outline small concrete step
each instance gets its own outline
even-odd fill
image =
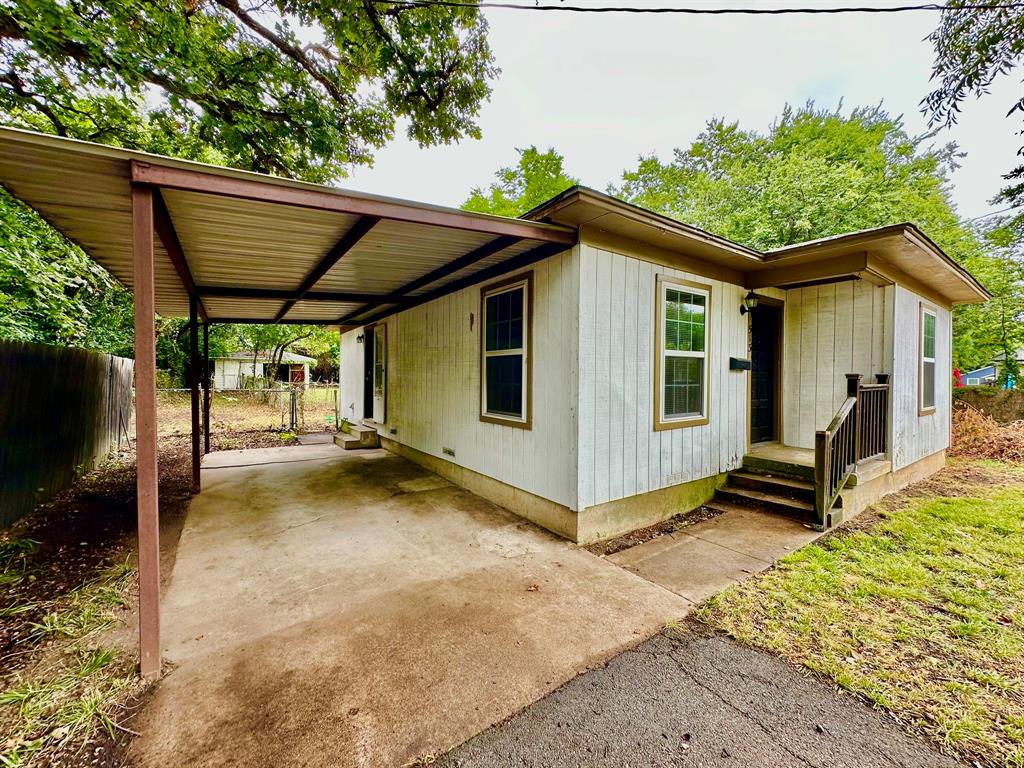
[[[743,470],[752,474],[766,474],[778,477],[783,477],[814,482],[814,467],[801,464],[756,456],[744,455],[742,466]]]
[[[768,474],[753,473],[744,471],[734,471],[729,473],[729,485],[742,488],[765,491],[811,503],[814,503],[814,484],[809,481]]]
[[[343,431],[352,437],[357,439],[360,443],[359,447],[368,448],[374,448],[379,447],[379,436],[376,428],[365,424],[360,424],[348,422],[343,422],[341,427]]]
[[[766,491],[727,485],[716,492],[716,499],[774,512],[803,520],[812,520],[815,514],[813,503]]]
[[[342,433],[334,434],[334,443],[346,450],[364,449],[376,447],[371,445],[365,445],[359,437],[352,435]]]

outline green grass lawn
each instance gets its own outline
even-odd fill
[[[768,572],[719,594],[700,609],[700,618],[742,641],[767,649],[832,678],[839,685],[890,711],[900,721],[934,739],[949,752],[985,765],[1024,767],[1024,471],[994,462],[957,462],[932,479],[884,500],[865,521],[793,553]]]

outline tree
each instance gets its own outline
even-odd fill
[[[676,149],[672,160],[666,163],[654,156],[641,157],[637,168],[624,173],[622,184],[609,190],[635,203],[758,249],[770,249],[843,233],[907,221],[918,225],[943,249],[986,283],[1000,281],[1009,302],[1021,299],[1021,285],[1010,273],[1008,257],[958,217],[949,196],[949,175],[959,154],[955,145],[929,146],[930,135],[910,137],[899,120],[878,107],[855,109],[845,115],[841,109],[822,110],[809,103],[800,109],[787,108],[766,133],[741,129],[737,124],[713,119],[688,149]],[[1000,316],[997,303],[960,309],[955,313],[954,360],[965,370],[989,360],[1002,346],[995,330]]]
[[[254,383],[257,378],[256,366],[261,355],[265,354],[271,361],[267,364],[266,377],[268,382],[275,381],[284,353],[292,347],[297,347],[313,356],[318,356],[326,352],[327,347],[337,347],[337,335],[314,325],[247,324],[234,326],[237,347],[252,352],[252,376]]]
[[[524,149],[516,149],[520,157],[516,167],[502,167],[495,174],[496,180],[485,190],[480,187],[473,188],[469,197],[461,207],[466,210],[512,217],[519,216],[578,183],[577,179],[567,175],[563,169],[564,157],[552,148],[541,153],[535,145]]]
[[[1009,73],[1024,61],[1024,9],[1007,7],[979,9],[962,0],[954,0],[942,13],[939,27],[929,36],[935,51],[933,78],[938,81],[936,88],[921,103],[934,124],[951,125],[955,123],[964,100],[970,95],[983,96],[998,76]],[[1011,183],[994,199],[1016,209],[1024,206],[1024,164],[1019,164],[1003,176]],[[1007,115],[1024,119],[1024,95],[1011,105]],[[1024,236],[1024,211],[1003,226],[1015,227]],[[1018,150],[1018,156],[1024,156],[1024,146]]]
[[[0,111],[8,122],[84,139],[211,160],[238,167],[323,182],[342,176],[347,165],[370,163],[373,151],[393,137],[398,119],[407,120],[407,134],[421,144],[445,143],[480,133],[476,120],[480,105],[490,94],[488,81],[498,74],[486,38],[487,22],[471,2],[467,7],[417,7],[364,0],[273,0],[245,5],[235,0],[80,0],[9,0],[0,6]]]
[[[371,0],[276,0],[244,6],[235,0],[81,0],[8,0],[0,4],[0,119],[7,124],[124,147],[323,182],[338,178],[352,164],[371,162],[373,152],[393,136],[398,120],[406,122],[408,134],[423,145],[480,135],[476,117],[497,72],[486,38],[487,24],[475,7],[417,7],[381,4]],[[26,207],[2,192],[0,202],[0,337],[82,346],[130,355],[133,335],[130,295],[108,274]],[[163,361],[179,371],[180,326],[164,322]]]
[[[8,339],[58,345],[75,345],[119,355],[130,355],[133,346],[132,297],[107,272],[54,230],[32,210],[5,191],[0,190],[0,336]]]

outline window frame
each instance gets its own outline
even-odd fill
[[[921,301],[919,309],[918,360],[918,416],[930,415],[936,411],[938,372],[937,360],[938,356],[938,312],[936,308]],[[934,323],[934,349],[932,358],[925,358],[925,320],[926,316],[932,316]],[[925,365],[928,361],[932,364],[932,372],[933,382],[932,395],[933,401],[931,405],[925,405],[924,398]]]
[[[656,280],[654,352],[654,430],[659,431],[706,425],[710,423],[711,395],[711,365],[713,344],[712,311],[714,298],[712,286],[658,273]],[[664,412],[665,348],[665,298],[668,289],[676,289],[703,294],[705,298],[704,351],[700,354],[687,353],[672,355],[683,357],[701,357],[704,361],[703,406],[701,415],[666,418]]]
[[[532,430],[533,396],[533,271],[528,271],[481,287],[480,294],[479,336],[480,340],[479,371],[480,386],[479,397],[479,418],[481,422],[508,426],[528,430]],[[525,291],[523,304],[524,320],[522,356],[523,386],[522,406],[523,412],[520,417],[497,413],[487,412],[487,357],[511,354],[509,350],[502,350],[496,353],[488,353],[486,348],[487,312],[487,299],[492,296],[521,288]]]

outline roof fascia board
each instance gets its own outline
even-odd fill
[[[263,177],[243,178],[140,161],[132,159],[130,172],[132,181],[169,189],[236,198],[365,216],[372,216],[409,223],[446,227],[462,230],[570,245],[577,241],[574,229],[559,225],[505,218],[390,200],[361,197],[328,187],[280,185]]]
[[[695,258],[676,251],[662,248],[615,234],[602,229],[595,225],[582,225],[580,229],[580,240],[582,244],[637,258],[673,268],[686,270],[707,277],[742,286],[746,275],[741,271],[711,262]]]
[[[954,302],[934,289],[895,266],[872,254],[869,254],[866,273],[876,277],[888,284],[892,284],[904,287],[928,299],[946,310],[951,310]]]
[[[834,278],[846,275],[858,276],[868,267],[868,256],[866,251],[827,258],[780,266],[747,273],[744,287],[751,289],[771,287],[785,288],[787,284],[805,283],[810,281]]]
[[[574,187],[524,215],[529,218],[535,220],[546,218],[578,201],[601,208],[608,213],[615,213],[638,223],[722,249],[748,259],[753,263],[760,263],[763,259],[762,253],[719,236],[714,235],[665,216],[585,187]]]

